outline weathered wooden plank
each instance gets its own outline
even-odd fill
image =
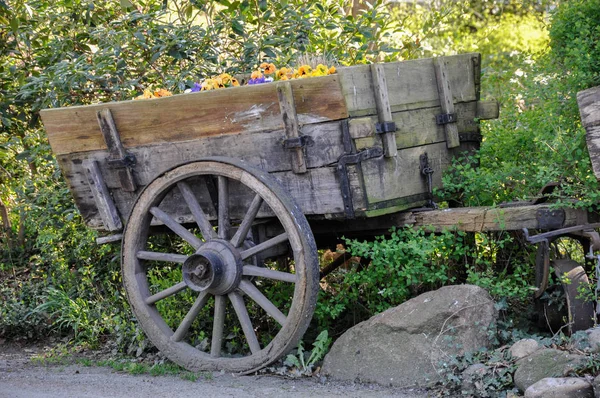
[[[583,127],[586,129],[586,141],[591,162],[595,177],[600,180],[600,86],[581,91],[577,94],[577,98]]]
[[[447,64],[443,58],[436,58],[434,61],[434,66],[439,96],[440,100],[440,105],[442,110],[442,114],[452,118],[455,114],[454,110],[455,110],[448,72]],[[455,121],[444,123],[447,147],[452,148],[458,147],[460,144],[458,129]]]
[[[454,229],[471,232],[499,231],[503,230],[540,229],[540,223],[537,217],[537,212],[541,209],[549,209],[549,205],[530,205],[532,206],[509,207],[505,208],[483,207],[456,208],[430,211],[413,213],[415,221],[415,226],[433,226],[437,232],[446,229]],[[587,211],[580,209],[564,208],[565,220],[562,227],[569,227],[588,223]]]
[[[432,58],[384,64],[389,96],[391,112],[426,107],[440,106],[439,97]],[[369,66],[364,65],[344,68],[340,68],[338,72],[344,98],[345,98],[349,114],[356,117],[376,114],[377,110]],[[474,101],[478,99],[478,94],[476,90],[476,80],[480,77],[475,75],[475,68],[473,60],[479,58],[479,54],[472,53],[453,56],[443,58],[447,64],[449,81],[453,97],[454,103]]]
[[[88,185],[90,190],[99,215],[103,223],[104,229],[110,231],[116,231],[121,230],[123,226],[117,210],[102,176],[100,169],[96,161],[89,160],[82,163],[86,174]]]
[[[497,119],[499,116],[499,103],[495,100],[489,100],[485,101],[477,101],[477,107],[476,118],[480,120],[484,120]]]
[[[392,121],[392,116],[389,99],[387,83],[384,68],[384,64],[373,64],[371,67],[371,73],[373,84],[375,100],[379,122],[379,123],[384,124]],[[380,135],[385,157],[395,157],[397,154],[397,150],[394,132],[387,132]]]
[[[299,127],[294,100],[293,93],[290,81],[279,82],[276,87],[284,128],[286,139],[294,139],[300,137]],[[295,173],[304,173],[307,171],[305,155],[304,151],[302,147],[297,147],[293,149],[289,149],[292,169]]]
[[[435,116],[441,112],[441,107],[434,107],[393,113],[393,120],[397,125],[396,140],[398,149],[406,148],[446,141],[444,127],[436,124]],[[377,145],[381,145],[380,140],[375,133],[374,124],[377,120],[373,117],[364,117],[350,120],[349,127],[351,136],[355,139],[355,144],[358,150]],[[458,120],[456,124],[460,133],[479,133],[479,125],[477,119],[478,102],[458,103],[455,109]]]
[[[450,156],[446,148],[445,142],[433,144],[399,150],[397,158],[377,158],[368,160],[362,163],[362,170],[368,209],[379,202],[383,202],[421,194],[428,192],[427,184],[421,173],[419,158],[424,153],[428,153],[429,163],[433,170],[433,187],[441,187],[441,179],[442,171],[446,169],[450,163]]]
[[[110,155],[109,161],[123,162],[126,158],[127,154],[121,142],[120,137],[113,118],[110,109],[107,108],[97,111],[97,118],[100,129]],[[132,192],[136,190],[136,184],[131,169],[123,164],[117,171],[121,184],[123,190]]]
[[[57,155],[106,149],[106,145],[96,125],[96,112],[107,108],[111,110],[123,144],[127,148],[165,142],[180,142],[217,135],[247,133],[283,129],[275,84],[260,84],[146,100],[141,100],[44,110],[41,114],[53,151]],[[291,80],[298,121],[302,125],[342,119],[348,116],[337,75]]]

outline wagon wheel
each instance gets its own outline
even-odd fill
[[[568,327],[571,334],[581,330],[585,330],[593,327],[595,315],[594,306],[592,302],[579,297],[581,287],[587,288],[589,284],[588,278],[584,269],[578,262],[569,259],[553,260],[552,265],[558,278],[566,277],[567,282],[562,282],[567,304],[568,316]]]
[[[122,252],[122,268],[124,284],[133,310],[142,328],[154,345],[173,361],[190,370],[225,370],[235,372],[251,372],[272,363],[296,345],[309,325],[316,304],[319,272],[317,250],[308,222],[299,208],[273,177],[240,161],[223,158],[210,158],[180,166],[160,176],[147,186],[136,201],[124,233]],[[149,242],[151,226],[157,220],[193,248],[190,252],[154,252]],[[160,309],[161,300],[189,293],[195,294],[195,300],[181,320],[169,326],[170,319]],[[294,270],[286,272],[275,270],[264,264],[256,266],[257,259],[282,244],[290,246]],[[172,286],[153,292],[149,267],[156,263],[181,270],[181,279]],[[204,332],[210,336],[210,352],[205,352],[188,340],[190,328],[203,310],[212,312],[212,320],[203,320],[204,324],[213,324]],[[251,241],[251,228],[261,214],[270,214],[280,228],[278,234],[262,242]],[[203,238],[176,220],[174,213],[161,204],[168,195],[187,206]],[[231,356],[223,347],[231,321],[242,328],[246,349]],[[266,291],[261,291],[261,285],[276,282],[283,282],[291,292],[285,305],[281,305],[281,293],[277,298],[278,307]],[[198,199],[198,180],[215,180],[217,191],[213,196],[214,206]],[[270,341],[265,342],[265,335],[257,334],[258,324],[267,318],[280,329]],[[247,201],[242,204],[244,209],[237,220],[229,215],[231,208],[240,206],[240,191],[246,192]],[[208,222],[210,212],[217,218],[216,229]],[[263,309],[249,313],[248,305]]]

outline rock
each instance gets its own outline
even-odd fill
[[[541,348],[540,344],[536,340],[530,339],[522,339],[513,344],[509,350],[513,358],[520,359],[525,357],[531,354]]]
[[[350,329],[337,340],[325,358],[322,372],[333,379],[368,382],[397,386],[425,386],[440,379],[441,363],[450,356],[473,352],[490,345],[488,334],[494,327],[498,315],[493,301],[484,289],[471,285],[445,286],[436,291],[423,294],[373,317]]]
[[[600,351],[600,327],[595,327],[597,328],[593,328],[586,331],[589,346],[592,353],[599,353]]]
[[[479,363],[468,366],[463,372],[461,377],[462,381],[461,388],[463,394],[467,393],[471,394],[475,392],[482,387],[479,384],[489,369],[486,365]]]
[[[545,378],[558,377],[562,377],[567,375],[569,371],[586,361],[585,356],[566,353],[566,352],[553,349],[541,349],[522,359],[517,362],[517,369],[514,375],[514,381],[517,388],[521,391],[526,391],[528,387]]]
[[[594,391],[594,394],[595,398],[600,398],[600,374],[593,379],[593,383],[592,383]]]
[[[593,398],[594,394],[592,386],[589,382],[581,378],[544,378],[527,388],[524,395],[525,398]]]

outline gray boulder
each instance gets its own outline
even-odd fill
[[[322,372],[334,379],[377,383],[385,385],[400,386],[425,386],[439,380],[443,364],[452,356],[476,351],[490,346],[489,331],[495,332],[495,323],[497,319],[497,311],[489,294],[482,288],[471,285],[446,286],[436,291],[426,293],[410,300],[397,307],[388,310],[350,329],[336,341],[324,361]]]
[[[581,378],[544,378],[527,388],[524,395],[525,398],[593,398],[594,394],[592,386],[589,382]]]
[[[530,386],[545,378],[562,377],[567,376],[570,371],[585,362],[586,357],[581,355],[570,354],[566,352],[553,349],[541,349],[522,359],[517,362],[517,369],[514,375],[514,381],[517,388],[522,391],[526,391]]]
[[[520,359],[525,357],[533,353],[541,348],[541,346],[536,340],[530,339],[522,339],[513,344],[509,350],[512,357],[516,359]]]

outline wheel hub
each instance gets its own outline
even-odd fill
[[[239,284],[242,274],[242,263],[239,251],[228,242],[220,239],[213,239],[204,244],[196,253],[188,257],[184,263],[182,269],[184,282],[193,290],[198,292],[207,291],[213,294],[220,295],[228,293],[234,290]]]

